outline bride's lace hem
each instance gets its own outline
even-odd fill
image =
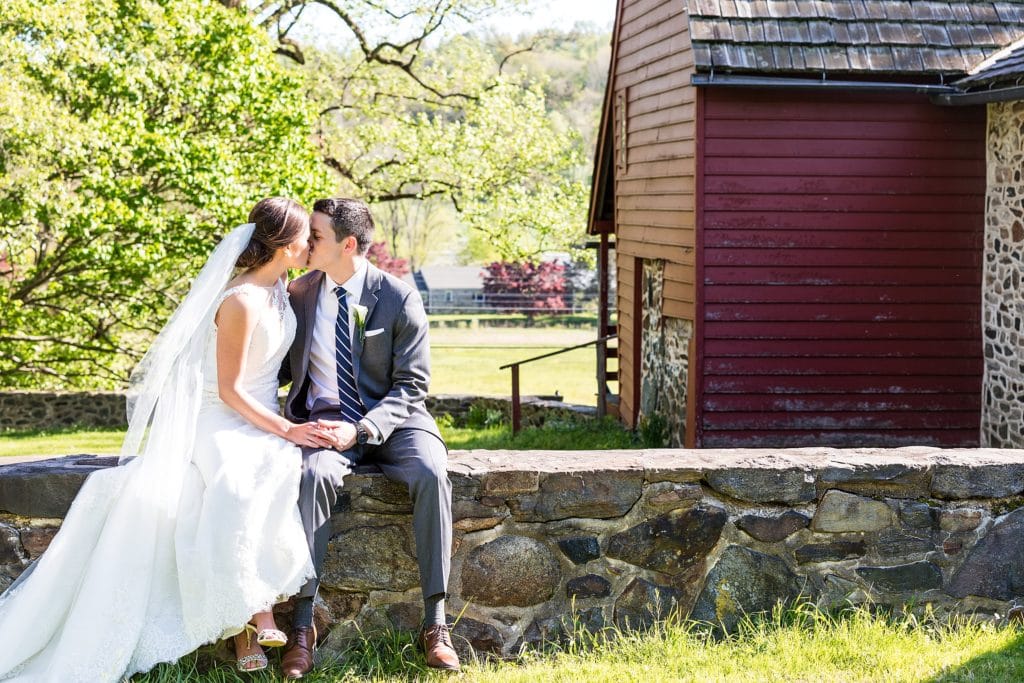
[[[186,635],[179,641],[166,640],[140,646],[133,656],[131,664],[125,673],[126,677],[145,672],[162,663],[174,663],[202,646],[224,639],[242,631],[245,623],[249,621],[253,614],[272,609],[275,604],[297,593],[307,581],[316,575],[310,564],[306,571],[299,575],[282,590],[265,589],[253,594],[245,604],[225,601],[216,611],[222,618],[203,624],[190,626],[191,634]]]

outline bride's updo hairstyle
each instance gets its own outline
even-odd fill
[[[306,209],[299,203],[284,197],[271,197],[259,201],[250,212],[247,222],[255,224],[253,234],[247,246],[236,261],[236,267],[248,269],[257,268],[271,261],[277,250],[295,241],[308,225],[310,216]]]

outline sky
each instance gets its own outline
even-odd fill
[[[531,0],[527,11],[494,16],[472,28],[494,31],[514,35],[550,28],[568,29],[579,22],[588,22],[610,31],[614,20],[616,0]],[[297,26],[295,35],[301,39],[313,37],[319,42],[334,37],[347,42],[351,36],[337,18],[329,11],[317,6],[312,6],[306,10]]]

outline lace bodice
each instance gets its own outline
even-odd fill
[[[283,281],[270,288],[246,283],[227,289],[220,295],[217,306],[232,295],[241,294],[265,303],[252,335],[243,372],[243,387],[258,400],[276,411],[277,407],[278,374],[282,362],[288,351],[296,331],[296,320],[288,300],[288,294]],[[215,324],[211,331],[204,362],[204,404],[220,403],[217,381],[216,345],[217,329]]]

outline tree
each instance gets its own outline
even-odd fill
[[[565,297],[566,290],[565,267],[561,264],[553,261],[534,263],[527,262],[494,262],[485,267],[484,284],[484,291],[488,304],[505,312],[522,311],[531,317],[539,311],[565,312],[567,308]]]
[[[310,96],[320,112],[315,131],[324,163],[336,174],[341,192],[376,204],[433,198],[452,203],[466,227],[480,231],[507,261],[534,258],[544,251],[565,249],[582,237],[589,174],[579,134],[547,111],[543,81],[522,71],[511,73],[511,57],[534,48],[534,44],[510,45],[500,56],[480,39],[451,32],[487,14],[525,3],[508,0],[279,0],[275,2],[221,1],[246,11],[279,38],[279,51],[297,62],[308,79]],[[293,30],[303,13],[315,7],[327,12],[346,27],[348,43],[329,46],[300,45]]]
[[[119,386],[180,297],[205,256],[223,233],[244,220],[250,207],[261,196],[283,194],[305,201],[325,194],[330,185],[309,135],[313,122],[300,78],[275,62],[273,43],[244,14],[198,0],[154,0],[143,3],[114,0],[7,0],[0,5],[0,231],[0,251],[10,266],[0,280],[0,384],[26,387]]]
[[[374,205],[372,209],[379,236],[387,243],[392,254],[403,254],[412,270],[419,270],[437,255],[448,256],[448,263],[462,250],[461,235],[464,231],[450,202],[442,198],[431,197],[419,200],[411,199],[384,202]]]

